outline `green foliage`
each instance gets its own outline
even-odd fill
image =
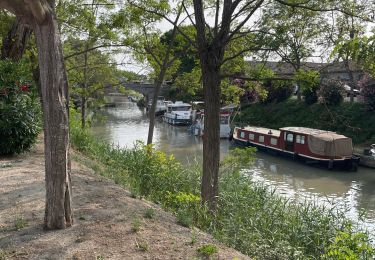
[[[26,220],[21,216],[17,216],[15,220],[14,226],[16,230],[19,230],[25,228],[28,224]]]
[[[342,103],[344,99],[345,93],[344,85],[342,82],[335,80],[327,80],[322,82],[320,89],[317,94],[322,98],[322,102],[327,105],[332,106],[336,106]]]
[[[154,219],[156,214],[154,209],[153,208],[149,208],[145,211],[144,216],[144,217],[150,219]]]
[[[38,97],[34,88],[30,83],[31,75],[25,63],[16,63],[6,60],[0,61],[0,148],[0,154],[9,154],[20,153],[29,150],[36,140],[41,128],[40,120],[41,112]]]
[[[136,218],[132,221],[131,226],[131,231],[134,233],[136,233],[140,231],[142,223],[140,219],[138,218]]]
[[[349,225],[344,228],[344,231],[339,231],[335,238],[333,243],[329,246],[325,254],[322,255],[321,259],[338,260],[346,260],[369,259],[373,259],[375,253],[375,249],[372,245],[368,243],[368,238],[365,234],[361,233],[352,233],[352,227]]]
[[[221,100],[226,104],[239,104],[240,102],[240,98],[245,92],[245,90],[239,86],[235,84],[231,84],[228,80],[223,80],[221,83],[221,93],[222,95]]]
[[[197,252],[203,256],[208,257],[218,252],[218,248],[215,245],[209,244],[201,246],[197,250]]]
[[[370,144],[375,142],[375,114],[367,110],[364,104],[357,103],[351,104],[345,102],[338,106],[332,106],[328,107],[320,104],[316,104],[309,106],[295,100],[288,100],[282,103],[265,105],[261,104],[254,104],[242,110],[240,115],[236,117],[237,124],[249,124],[274,129],[276,129],[287,126],[299,126],[334,131],[352,138],[354,143],[361,143],[365,142]]]
[[[318,71],[312,70],[305,70],[299,69],[294,76],[294,80],[296,83],[300,88],[304,97],[305,97],[305,103],[309,105],[316,103],[318,101],[318,97],[317,92],[319,86],[320,80],[320,74]]]
[[[292,82],[282,81],[268,81],[264,83],[264,88],[267,92],[267,96],[265,100],[263,100],[263,103],[270,103],[274,102],[278,103],[284,101],[289,98],[292,95],[294,86],[290,83]]]
[[[149,246],[147,242],[144,242],[136,240],[136,247],[139,251],[146,252],[149,250]]]
[[[375,109],[375,84],[370,84],[363,86],[361,89],[361,94],[363,97],[368,110],[370,111],[374,111]]]

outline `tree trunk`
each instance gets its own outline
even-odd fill
[[[201,62],[202,68],[202,74],[205,108],[205,121],[203,143],[203,173],[201,185],[201,193],[202,203],[207,203],[211,212],[216,210],[218,195],[218,179],[220,156],[220,98],[221,94],[220,85],[220,70],[219,66],[212,66],[212,61],[205,64]]]
[[[21,59],[25,51],[27,43],[32,33],[32,29],[27,25],[21,22],[20,18],[16,18],[13,24],[11,29],[3,40],[2,44],[1,53],[1,59],[10,59],[17,62]]]
[[[153,135],[154,131],[155,121],[156,116],[155,115],[157,103],[157,99],[160,92],[166,69],[165,69],[161,71],[154,87],[154,93],[152,102],[151,107],[149,113],[149,121],[150,119],[149,126],[148,137],[147,141],[147,145],[152,144],[153,142]]]
[[[73,219],[71,204],[71,186],[68,157],[69,155],[69,140],[68,85],[57,21],[52,6],[51,12],[47,13],[44,22],[35,24],[34,29],[37,43],[40,69],[40,80],[42,88],[43,103],[44,123],[45,159],[46,201],[45,215],[44,224],[46,229],[63,229],[72,225]]]
[[[350,67],[349,60],[346,60],[345,62],[345,66],[348,74],[350,83],[349,82],[350,88],[350,103],[353,103],[354,101],[354,88],[355,82],[353,73]]]

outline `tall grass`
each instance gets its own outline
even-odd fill
[[[163,153],[155,150],[152,146],[146,146],[139,142],[135,144],[134,149],[123,149],[93,138],[88,132],[81,129],[73,111],[72,115],[71,136],[71,141],[74,148],[82,152],[98,165],[101,173],[127,188],[136,196],[144,197],[161,205],[166,209],[175,213],[181,224],[188,226],[194,225],[212,234],[219,240],[256,259],[370,259],[374,254],[374,250],[369,241],[367,234],[355,231],[353,223],[345,218],[343,213],[316,205],[312,203],[301,203],[290,201],[278,195],[270,188],[253,182],[251,178],[242,172],[243,165],[251,163],[253,150],[249,149],[241,150],[234,150],[231,155],[224,160],[221,165],[219,198],[217,212],[211,214],[200,202],[199,192],[200,188],[201,168],[198,164],[184,167],[171,156],[167,156]]]

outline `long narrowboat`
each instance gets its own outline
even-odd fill
[[[303,161],[309,164],[316,164],[325,165],[328,169],[341,168],[356,170],[359,162],[359,157],[353,154],[352,139],[334,132],[302,127],[285,127],[277,130],[259,127],[248,126],[243,128],[235,127],[233,134],[233,140],[235,144],[243,146],[254,146],[261,150],[268,151],[274,154],[282,155]]]

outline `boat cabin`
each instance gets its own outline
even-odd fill
[[[277,130],[259,127],[246,127],[242,128],[236,127],[233,136],[234,141],[243,145],[249,145],[258,147],[260,149],[273,151],[281,154],[293,156],[293,158],[298,157],[303,158],[306,160],[331,162],[336,161],[342,161],[351,160],[353,156],[353,152],[352,139],[334,132],[308,128],[300,127],[285,127]]]

